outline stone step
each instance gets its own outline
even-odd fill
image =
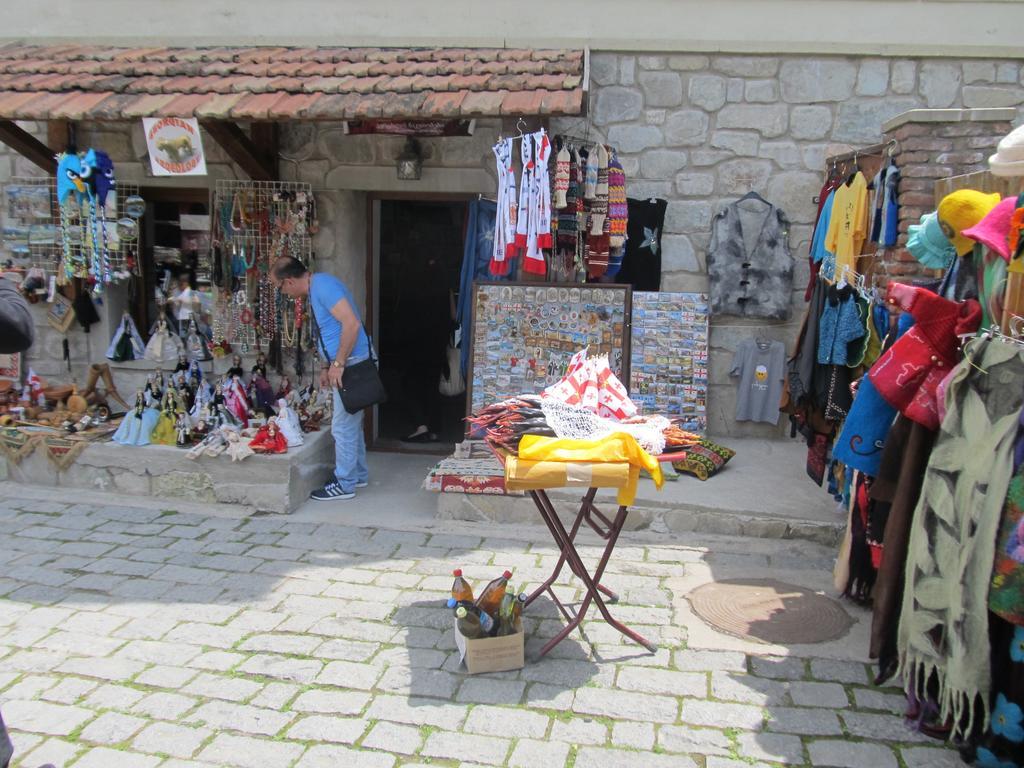
[[[760,514],[753,511],[734,510],[689,504],[662,504],[639,498],[631,508],[624,529],[634,531],[649,530],[655,532],[691,532],[759,538],[804,540],[835,547],[841,540],[845,525],[839,519],[834,522]],[[538,525],[542,521],[533,500],[528,496],[480,495],[453,493],[438,493],[438,519]],[[579,495],[554,490],[549,496],[561,520],[568,526],[572,522],[579,504]],[[608,498],[598,507],[608,517],[615,511],[614,499]]]

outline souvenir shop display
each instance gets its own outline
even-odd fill
[[[235,347],[243,354],[260,351],[278,360],[279,350],[293,354],[300,369],[303,350],[310,349],[309,324],[303,320],[308,316],[303,301],[287,299],[271,285],[269,270],[274,261],[281,256],[293,256],[309,267],[312,259],[312,236],[319,228],[311,185],[295,182],[220,181],[216,183],[211,207],[213,228],[210,271],[217,296],[214,309],[212,347],[221,354]]]
[[[838,272],[835,286],[819,277],[787,382],[796,423],[809,439],[808,464],[847,508],[847,534],[836,568],[836,587],[873,610],[869,656],[878,662],[877,683],[899,674],[908,696],[908,713],[919,731],[940,738],[956,737],[966,760],[985,766],[1024,766],[1024,739],[1007,729],[1024,703],[1024,657],[1019,653],[1024,624],[1019,593],[1022,582],[1020,458],[1024,459],[1024,339],[1024,319],[1008,308],[1013,260],[1021,250],[1019,230],[1024,223],[1024,195],[1008,197],[962,188],[946,196],[910,230],[907,249],[922,265],[945,272],[935,287],[890,282],[884,296],[863,290],[863,279],[847,268]],[[851,311],[827,322],[823,311],[837,289],[853,291]],[[863,321],[867,344],[839,329]],[[828,408],[852,383],[855,394],[845,407]],[[809,359],[814,346],[827,352]]]
[[[544,129],[524,134],[525,123],[521,120],[517,124],[518,136],[500,138],[494,148],[498,185],[489,274],[493,280],[514,274],[519,267],[525,273],[548,277],[551,281],[574,282],[614,278],[621,264],[626,241],[628,212],[625,195],[625,174],[614,149],[599,143],[589,145],[572,137],[554,136],[554,144]],[[521,175],[517,183],[517,166]]]
[[[536,393],[561,379],[574,353],[585,346],[594,354],[606,354],[616,375],[628,376],[629,337],[626,332],[630,315],[630,289],[624,286],[546,285],[515,283],[476,284],[473,302],[471,369],[467,402],[471,412],[478,411],[488,404],[523,393]]]
[[[706,294],[694,293],[645,292],[633,291],[632,296],[632,316],[630,352],[630,397],[644,413],[657,413],[679,418],[682,428],[693,432],[704,433],[707,424],[706,407],[708,379],[708,298]]]
[[[727,206],[714,217],[711,226],[711,240],[707,255],[712,315],[736,315],[745,317],[784,320],[789,319],[792,293],[793,258],[789,246],[789,220],[786,213],[753,191]]]

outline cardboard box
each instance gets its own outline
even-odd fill
[[[517,620],[516,634],[504,636],[475,639],[466,638],[458,629],[457,620],[454,625],[455,641],[469,674],[515,670],[524,667],[524,646],[525,640],[521,620]]]

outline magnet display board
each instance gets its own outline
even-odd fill
[[[592,285],[500,282],[474,284],[472,331],[467,409],[472,414],[487,405],[518,394],[538,393],[561,378],[572,355],[587,346],[591,356],[607,353],[612,371],[624,382],[628,381],[631,287],[624,285]]]
[[[655,413],[683,419],[682,429],[702,433],[706,430],[706,405],[708,381],[708,295],[703,293],[633,292],[632,297],[632,331],[629,388],[631,398],[644,413]]]

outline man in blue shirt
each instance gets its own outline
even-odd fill
[[[348,500],[355,496],[355,490],[366,486],[368,481],[362,412],[351,414],[346,411],[340,398],[339,389],[346,366],[361,362],[369,357],[369,343],[361,322],[356,314],[351,293],[339,279],[326,273],[310,273],[299,260],[286,256],[278,259],[271,269],[271,281],[286,295],[292,298],[307,297],[314,322],[314,336],[319,328],[318,352],[324,357],[328,367],[320,373],[320,387],[331,387],[333,394],[333,413],[331,429],[335,442],[336,461],[335,479],[311,494],[311,498],[318,501]]]

